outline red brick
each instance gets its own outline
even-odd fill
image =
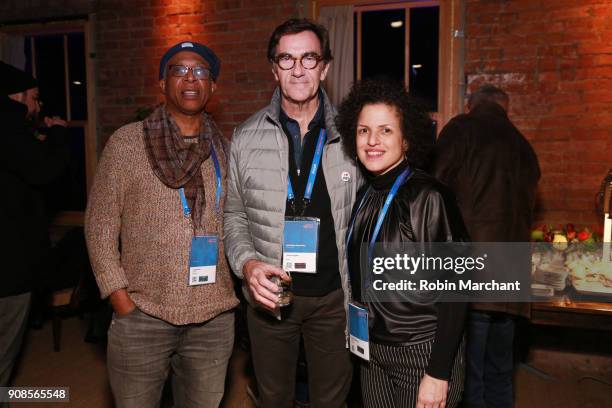
[[[555,71],[559,70],[560,62],[558,57],[552,57],[538,57],[536,64],[537,70],[541,72],[548,71]]]
[[[174,25],[178,25],[179,23],[180,16],[173,16],[161,15],[163,16],[158,16],[154,21],[154,25],[157,27],[161,26]]]
[[[502,12],[503,2],[499,2],[485,1],[480,0],[476,1],[471,1],[467,3],[466,11],[466,15],[469,15],[470,13],[479,14],[493,13],[497,13]]]
[[[214,6],[216,11],[233,10],[239,9],[242,5],[242,1],[240,0],[218,0],[214,2]]]
[[[203,15],[196,14],[194,15],[181,15],[179,18],[179,23],[182,24],[203,24],[204,20]]]
[[[581,70],[578,72],[577,79],[603,78],[608,79],[612,79],[612,67],[608,66],[602,67],[595,67],[588,69]]]
[[[510,116],[532,142],[539,157],[543,173],[538,194],[538,219],[554,222],[594,222],[592,205],[575,195],[592,197],[610,162],[606,152],[612,151],[612,91],[612,29],[612,5],[604,0],[466,0],[465,72],[471,89],[485,82],[495,83],[508,91],[511,97]],[[223,131],[228,137],[233,127],[267,104],[275,85],[265,53],[268,38],[274,26],[298,12],[297,2],[286,0],[271,2],[264,0],[143,0],[136,11],[130,3],[117,1],[99,2],[97,33],[99,116],[104,139],[113,129],[131,119],[136,108],[156,104],[162,99],[157,87],[157,63],[168,46],[185,37],[211,44],[224,62],[218,90],[209,108]],[[146,27],[148,19],[154,19],[153,32],[138,31]],[[119,63],[131,66],[126,69],[107,68]]]
[[[607,129],[589,128],[580,128],[576,129],[571,129],[571,136],[573,140],[581,141],[590,140],[601,140],[605,141],[611,139],[612,135],[611,131]],[[603,152],[609,157],[610,154],[607,148],[604,147]]]
[[[99,3],[97,18],[96,44],[98,57],[98,105],[103,141],[115,129],[133,118],[135,110],[144,106],[154,106],[163,99],[158,89],[157,74],[159,59],[168,46],[187,38],[213,45],[222,59],[223,67],[218,90],[210,105],[213,115],[221,120],[220,125],[224,130],[230,130],[268,102],[274,83],[265,55],[268,38],[273,28],[291,15],[296,15],[297,8],[294,1],[284,0],[275,2],[234,0],[137,0],[138,3],[107,0]],[[244,83],[236,83],[234,74],[244,72]],[[129,68],[116,68],[118,64]]]
[[[527,36],[537,34],[547,34],[554,32],[562,32],[564,29],[564,24],[560,22],[552,22],[548,21],[545,23],[539,21],[537,22],[522,23],[510,28],[510,33],[517,35],[523,36]]]
[[[553,107],[552,114],[560,116],[568,116],[566,115],[574,116],[583,114],[586,110],[586,106],[583,104],[578,104],[569,104],[557,105]]]

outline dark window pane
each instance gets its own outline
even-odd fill
[[[354,22],[353,20],[354,25],[354,29],[353,42],[354,46],[353,59],[353,81],[354,83],[357,79],[357,55],[358,33],[358,29],[357,31],[358,23],[358,13],[354,13]]]
[[[24,71],[29,73],[31,74],[33,73],[32,66],[32,56],[31,49],[32,37],[25,37],[24,40],[24,46],[25,64]]]
[[[70,159],[70,163],[66,171],[56,180],[46,188],[46,201],[47,207],[52,215],[60,211],[84,211],[86,200],[85,137],[84,128],[77,127],[75,128],[69,128]]]
[[[431,134],[430,134],[432,146],[433,145],[436,143],[437,136],[438,122],[437,120],[432,120]]]
[[[68,52],[70,89],[71,115],[71,120],[87,120],[87,114],[86,78],[84,33],[68,34]]]
[[[414,8],[410,9],[410,51],[409,88],[412,94],[424,99],[431,111],[437,111],[438,71],[439,7],[428,7],[426,8]]]
[[[47,116],[56,115],[66,118],[66,100],[65,83],[63,35],[50,35],[35,37],[35,50],[36,74],[39,85],[40,96],[44,104],[42,113]]]
[[[405,9],[398,10],[387,10],[362,12],[362,78],[387,78],[404,82],[405,62]]]

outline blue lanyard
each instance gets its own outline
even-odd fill
[[[218,213],[220,209],[220,201],[222,193],[222,176],[219,162],[216,153],[214,146],[211,145],[211,155],[212,157],[216,175],[216,209]],[[189,217],[191,213],[191,209],[190,209],[184,192],[184,188],[181,187],[179,190],[181,200],[183,208],[183,212],[185,217]]]
[[[317,175],[320,164],[323,151],[324,144],[326,139],[326,131],[322,128],[319,134],[315,152],[312,162],[307,183],[303,197],[306,202],[310,201],[314,187],[315,180]],[[295,199],[294,191],[293,190],[291,180],[289,175],[288,178],[288,191],[287,195],[289,202]]]
[[[377,221],[371,238],[368,247],[368,265],[371,261],[371,255],[378,235],[391,203],[400,188],[412,173],[412,169],[408,167],[397,177],[393,185],[386,198],[383,206],[379,213]],[[349,227],[345,244],[346,251],[348,247],[354,228],[355,221],[367,197],[369,196],[371,190],[371,186],[363,196],[359,204]]]

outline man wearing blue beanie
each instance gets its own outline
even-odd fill
[[[201,44],[188,41],[176,44],[165,52],[160,62],[159,85],[165,100],[146,120],[123,126],[112,135],[100,160],[86,211],[85,229],[90,259],[102,297],[109,297],[114,313],[108,336],[107,364],[110,382],[117,407],[158,407],[164,384],[171,368],[173,373],[173,394],[176,407],[217,407],[223,395],[227,365],[233,347],[235,298],[229,267],[223,254],[222,233],[222,207],[225,200],[226,184],[227,142],[204,109],[215,90],[221,63],[212,50]]]

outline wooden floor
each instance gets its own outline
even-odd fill
[[[48,322],[41,330],[30,330],[27,335],[21,361],[15,379],[15,386],[70,386],[70,404],[17,404],[16,408],[60,407],[107,408],[113,405],[105,367],[105,351],[103,346],[84,342],[84,323],[75,317],[63,320],[61,352],[53,352],[51,326]],[[596,357],[580,355],[556,355],[536,350],[530,362],[537,370],[529,366],[518,366],[516,374],[516,407],[556,408],[560,407],[579,408],[612,407],[612,385],[607,385],[601,381],[609,381],[612,359],[608,356]],[[224,408],[254,408],[253,404],[246,391],[247,384],[254,381],[247,368],[248,355],[237,349],[230,363],[228,389],[223,404]],[[605,368],[609,360],[609,370]]]
[[[84,342],[84,322],[75,317],[62,320],[61,352],[54,352],[52,338],[51,323],[47,321],[41,330],[29,330],[26,337],[22,354],[14,382],[14,386],[70,386],[70,407],[104,408],[113,406],[111,393],[107,377],[105,362],[105,346]],[[34,404],[21,403],[15,404],[15,408],[36,407],[66,407],[68,404]]]

